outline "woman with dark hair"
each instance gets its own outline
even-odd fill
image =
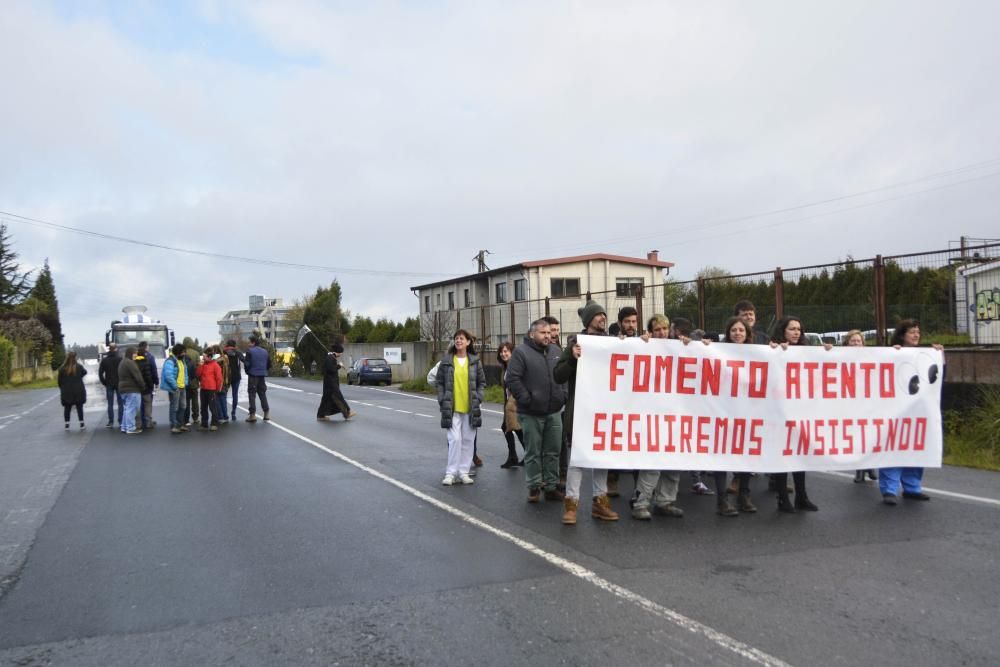
[[[738,485],[738,510],[730,503],[727,493],[727,472],[717,470],[714,474],[717,498],[717,513],[723,516],[730,517],[738,516],[739,512],[753,513],[758,510],[751,501],[749,483],[751,473],[734,473],[734,480]],[[749,322],[737,316],[728,318],[724,326],[724,335],[723,342],[735,344],[752,344],[752,327]]]
[[[879,469],[879,485],[884,504],[891,506],[897,505],[897,498],[901,486],[903,498],[924,501],[929,501],[930,497],[922,491],[922,485],[923,467],[890,467]],[[919,323],[916,319],[904,319],[897,324],[890,344],[897,350],[903,347],[918,347],[922,336]],[[932,344],[934,350],[943,351],[943,347],[938,344]]]
[[[507,460],[500,467],[506,469],[523,465],[523,459],[519,460],[516,454],[515,435],[521,443],[522,451],[524,450],[523,433],[517,420],[516,403],[512,401],[506,382],[507,369],[514,347],[511,342],[507,341],[500,344],[497,353],[497,360],[501,367],[501,384],[504,395],[504,414],[501,428],[507,442],[508,454]]]
[[[486,383],[485,376],[479,357],[469,352],[473,339],[470,333],[460,328],[454,335],[452,344],[442,359],[435,378],[441,415],[441,427],[447,429],[448,455],[446,471],[442,484],[450,486],[456,483],[471,484],[475,481],[469,473],[473,460],[476,431],[482,425],[481,404]]]
[[[797,510],[818,511],[818,507],[811,502],[806,492],[805,471],[794,471],[793,476],[795,495],[794,505],[789,499],[787,483],[787,472],[776,473],[772,477],[778,496],[778,511],[794,514]],[[780,347],[785,350],[790,346],[802,346],[806,345],[801,322],[798,317],[782,317],[776,324],[770,343],[772,348]]]
[[[864,348],[864,334],[859,330],[855,329],[848,332],[842,339],[841,344],[843,347]],[[878,480],[877,470],[873,469],[858,469],[855,474],[854,483],[864,483],[866,474],[870,480]]]
[[[86,402],[86,390],[84,384],[83,377],[87,374],[87,370],[77,361],[77,355],[76,351],[70,351],[67,355],[65,362],[58,370],[57,381],[60,391],[60,396],[64,411],[65,429],[69,429],[71,409],[75,406],[80,429],[85,429],[83,413],[83,406]]]

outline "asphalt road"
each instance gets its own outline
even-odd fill
[[[55,390],[0,393],[0,665],[344,664],[417,665],[462,661],[488,665],[722,664],[881,665],[998,664],[1000,493],[995,474],[961,469],[927,470],[925,485],[960,496],[935,493],[932,502],[884,507],[873,484],[855,485],[847,475],[809,474],[810,495],[822,511],[780,516],[760,477],[754,481],[759,514],[730,519],[714,514],[715,498],[681,493],[686,518],[637,522],[627,517],[631,479],[623,479],[623,497],[613,501],[623,520],[601,524],[582,511],[577,527],[561,526],[561,503],[526,504],[523,471],[498,468],[505,455],[498,406],[488,413],[478,446],[485,463],[473,486],[441,487],[446,448],[434,401],[389,389],[344,387],[359,417],[349,422],[316,422],[319,384],[281,378],[269,391],[274,422],[226,424],[218,433],[169,434],[163,399],[154,409],[162,427],[135,437],[104,429],[103,396],[90,395],[87,430],[65,432]]]

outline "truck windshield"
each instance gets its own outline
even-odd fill
[[[168,345],[167,328],[161,325],[153,327],[138,325],[119,325],[114,328],[113,335],[113,341],[120,346],[135,345],[141,341],[145,341],[152,347],[157,347],[164,350]]]

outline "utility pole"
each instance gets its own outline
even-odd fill
[[[491,254],[489,250],[479,250],[478,254],[473,258],[477,263],[477,272],[482,273],[488,271],[489,269],[485,262],[485,255]]]

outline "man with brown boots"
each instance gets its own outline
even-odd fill
[[[568,394],[565,417],[570,431],[569,441],[572,446],[572,430],[577,364],[582,351],[575,336],[570,336],[552,374],[556,382],[566,383]],[[607,493],[607,470],[593,469],[592,473],[593,501],[591,511],[593,518],[606,521],[616,521],[620,516],[612,510]],[[576,525],[583,469],[571,465],[568,470],[562,523],[568,525]],[[597,303],[590,299],[578,312],[584,325],[583,333],[590,335],[607,335],[605,329],[607,318],[605,310]]]

